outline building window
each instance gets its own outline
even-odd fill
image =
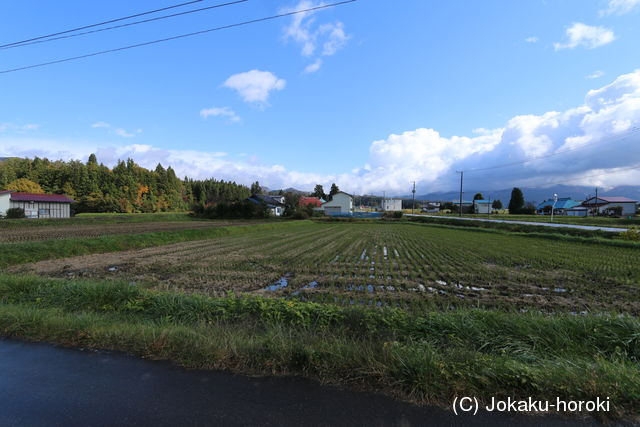
[[[39,216],[48,215],[50,214],[50,210],[48,209],[40,209],[39,208],[38,213]]]

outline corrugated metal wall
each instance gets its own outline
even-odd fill
[[[34,202],[11,201],[11,208],[21,208],[25,211],[25,215],[29,218],[70,218],[70,203]]]

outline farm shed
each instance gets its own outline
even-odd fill
[[[353,213],[353,196],[347,193],[339,192],[334,194],[332,200],[322,204],[322,208],[325,214],[328,215],[349,213]]]
[[[402,199],[383,199],[382,210],[385,211],[401,211],[402,209]]]
[[[584,201],[581,206],[589,208],[590,210],[594,210],[598,213],[605,213],[610,212],[617,208],[621,208],[622,210],[621,215],[635,215],[637,208],[638,201],[624,197],[616,196],[600,196],[598,197],[593,197]]]
[[[53,194],[37,194],[7,191],[0,191],[0,216],[6,215],[6,211],[11,208],[22,208],[27,218],[69,218],[71,215],[70,205],[75,201],[63,195]]]
[[[474,212],[477,214],[490,214],[492,210],[492,201],[486,200],[474,200],[473,202],[474,208]]]

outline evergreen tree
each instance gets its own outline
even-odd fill
[[[334,182],[331,186],[329,196],[330,201],[336,193],[340,192],[339,188]]]
[[[258,181],[257,181],[253,183],[252,182],[250,190],[252,194],[262,194],[262,190],[263,191]]]
[[[525,204],[524,196],[522,192],[519,188],[515,187],[512,191],[510,201],[508,207],[509,213],[514,214],[518,214],[522,212],[524,208]]]
[[[494,200],[492,204],[492,208],[495,209],[499,210],[503,208],[503,204],[502,204],[501,200]]]
[[[314,189],[313,193],[311,193],[312,198],[313,197],[316,197],[322,199],[327,199],[327,195],[325,193],[322,185],[318,184],[317,184]]]
[[[473,198],[474,202],[476,200],[484,200],[484,195],[483,197],[482,193],[476,193]]]

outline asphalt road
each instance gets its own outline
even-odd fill
[[[453,216],[439,216],[432,216],[435,218],[443,218],[459,220],[464,220],[488,222],[504,223],[519,224],[550,227],[563,228],[573,228],[587,230],[604,231],[620,233],[627,230],[627,228],[601,227],[602,226],[588,226],[568,224],[538,222],[533,222],[510,220],[498,220],[492,219],[476,218]],[[426,215],[408,214],[406,215],[409,216],[423,217]]]
[[[189,371],[161,362],[146,361],[119,353],[73,350],[45,344],[29,343],[0,339],[0,426],[186,426],[197,425],[230,426],[517,426],[521,427],[542,425],[557,426],[592,425],[596,423],[556,417],[506,416],[492,413],[457,417],[451,412],[438,408],[416,406],[376,394],[355,392],[324,386],[298,378],[256,378],[215,371]]]

